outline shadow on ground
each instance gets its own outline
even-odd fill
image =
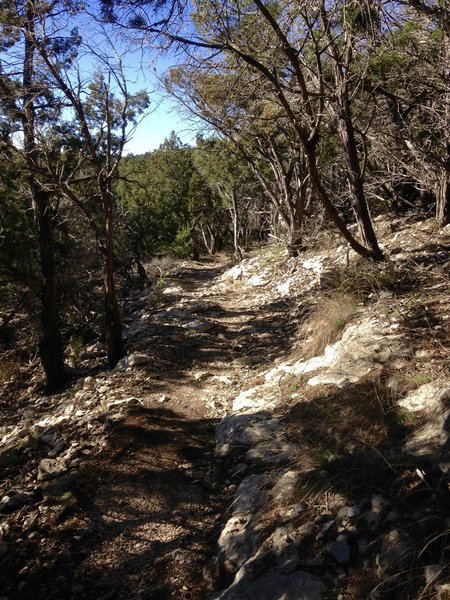
[[[45,504],[31,539],[24,539],[9,553],[5,571],[0,576],[0,583],[5,587],[13,582],[16,591],[8,596],[16,599],[70,598],[201,598],[213,579],[215,546],[228,498],[222,489],[218,494],[221,471],[215,467],[211,456],[214,448],[212,420],[186,421],[170,410],[135,408],[122,424],[118,424],[107,450],[93,459],[87,460],[64,490]],[[45,542],[50,539],[51,547]]]

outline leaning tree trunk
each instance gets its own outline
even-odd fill
[[[307,161],[308,175],[309,173],[311,187],[314,191],[329,217],[335,225],[342,236],[349,244],[352,249],[362,257],[374,260],[380,260],[380,256],[370,248],[366,247],[356,240],[347,227],[327,193],[323,186],[317,166],[316,153],[316,149],[313,142],[304,142],[305,154]]]
[[[302,247],[302,227],[303,215],[297,213],[294,207],[290,204],[285,203],[282,207],[279,207],[278,212],[281,222],[285,231],[286,241],[286,248],[290,257],[294,257],[298,256]]]
[[[374,231],[366,199],[354,130],[351,119],[349,106],[346,106],[343,111],[338,120],[338,132],[342,143],[347,165],[347,177],[349,185],[353,210],[358,228],[359,234],[364,246],[370,249],[373,254],[373,258],[377,260],[383,260],[384,256],[379,246],[377,238]]]
[[[105,191],[102,195],[103,208],[105,217],[105,227],[106,239],[104,251],[104,283],[106,330],[107,352],[109,366],[113,368],[117,363],[125,354],[122,333],[122,325],[115,286],[114,267],[113,238],[113,224],[112,203],[109,193]]]
[[[200,227],[204,244],[207,251],[209,255],[214,256],[217,252],[217,234],[207,222],[204,227],[202,224]]]
[[[445,164],[443,170],[440,180],[439,191],[438,189],[437,197],[436,216],[437,222],[440,227],[444,227],[450,223],[450,140],[447,144]],[[448,118],[450,119],[450,110]]]
[[[329,43],[329,52],[333,60],[334,84],[337,104],[333,106],[331,102],[328,102],[328,108],[337,120],[337,130],[342,146],[347,165],[347,177],[350,190],[352,207],[362,244],[370,251],[372,260],[385,260],[380,248],[373,228],[365,194],[363,179],[355,135],[349,92],[349,74],[352,70],[349,66],[353,63],[354,41],[353,36],[344,30],[343,41],[341,48],[332,33],[332,28],[325,3],[322,3],[320,11],[324,31]]]
[[[189,243],[191,247],[191,251],[192,259],[196,261],[198,261],[200,257],[200,251],[197,239],[196,238],[195,232],[193,229],[189,237]]]
[[[287,245],[287,249],[289,257],[295,257],[299,256],[300,252],[304,247],[302,241],[303,237],[302,236],[302,229],[293,224],[288,233]]]
[[[231,205],[230,209],[232,218],[233,230],[234,259],[239,262],[242,258],[242,251],[240,246],[239,225],[239,215],[238,204],[234,190],[231,194]]]
[[[287,247],[289,256],[294,257],[298,256],[302,250],[304,250],[302,230],[306,204],[306,199],[308,187],[308,183],[306,177],[303,180],[298,182],[295,196],[290,198],[290,202],[289,204],[291,208],[290,215],[290,224],[288,242]]]
[[[294,201],[294,195],[289,188],[285,187],[280,191],[280,195],[284,196],[282,202],[277,201],[273,202],[275,208],[276,214],[279,218],[285,234],[285,242],[286,248],[290,257],[297,257],[303,247],[302,242],[303,209],[304,207],[303,198],[298,199],[300,195],[299,191]],[[272,222],[272,228],[275,236],[276,223]]]

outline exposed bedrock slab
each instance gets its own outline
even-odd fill
[[[115,371],[123,370],[129,367],[140,366],[148,364],[152,362],[152,357],[147,354],[138,352],[133,352],[120,360],[115,367]]]
[[[248,578],[244,576],[240,579],[235,581],[229,588],[216,598],[216,600],[255,600],[259,599],[263,600],[321,600],[326,597],[327,586],[322,579],[316,576],[302,571],[286,574],[275,571],[263,575],[254,579]]]
[[[220,422],[216,430],[216,456],[223,458],[237,451],[245,452],[258,443],[270,441],[276,436],[280,429],[280,424],[278,419],[272,418],[266,413],[257,413],[255,414],[234,414],[227,417]]]
[[[222,573],[234,574],[238,568],[250,558],[255,550],[256,544],[256,534],[254,530],[252,514],[238,514],[231,517],[227,522],[220,536],[218,543],[218,555],[219,567]]]
[[[401,407],[409,411],[423,413],[427,421],[413,433],[407,440],[405,446],[407,452],[413,456],[430,458],[439,464],[443,472],[448,472],[450,467],[450,381],[434,381],[421,386],[396,403]]]
[[[340,341],[326,347],[323,355],[306,360],[302,360],[289,364],[281,365],[269,371],[265,375],[266,381],[279,380],[286,374],[300,376],[320,370],[319,374],[307,380],[309,385],[332,384],[342,387],[357,381],[375,369],[388,363],[392,357],[396,359],[407,355],[409,351],[401,346],[401,336],[392,333],[388,326],[382,323],[376,318],[369,318],[347,327]]]
[[[251,475],[243,480],[239,486],[235,494],[232,505],[233,515],[246,514],[255,512],[267,502],[268,496],[267,492],[265,489],[268,478],[266,475]]]

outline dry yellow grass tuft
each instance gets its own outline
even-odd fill
[[[357,313],[360,302],[358,297],[352,294],[340,293],[323,300],[306,322],[303,329],[310,335],[302,346],[302,352],[305,358],[309,358],[321,354],[327,345],[337,340],[339,334],[344,328],[351,318]]]
[[[431,381],[431,378],[429,374],[425,372],[420,372],[412,368],[408,368],[392,376],[389,380],[388,384],[394,395],[403,396],[412,391]]]
[[[0,386],[6,383],[18,370],[18,362],[10,358],[2,358],[0,361]]]

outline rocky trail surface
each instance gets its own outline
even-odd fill
[[[214,432],[218,420],[249,375],[250,366],[267,362],[270,353],[286,345],[284,313],[240,305],[240,291],[226,286],[209,292],[208,287],[224,267],[219,260],[188,265],[157,290],[138,292],[124,304],[126,332],[130,353],[111,373],[99,371],[79,380],[70,391],[50,398],[22,396],[15,416],[9,411],[0,463],[4,477],[2,488],[3,535],[0,549],[2,598],[200,598],[217,583],[216,545],[235,486],[223,475],[221,463],[214,456],[215,441]]]
[[[84,371],[64,392],[47,398],[39,390],[40,375],[27,370],[4,385],[0,434],[0,599],[273,600],[413,600],[450,598],[450,496],[448,482],[450,463],[450,330],[450,232],[436,230],[431,221],[379,219],[375,224],[391,259],[383,266],[362,262],[331,240],[322,246],[333,250],[314,251],[289,260],[277,246],[259,251],[232,268],[219,259],[181,263],[158,283],[129,295],[123,306],[128,355],[110,372],[104,371],[104,350],[98,343],[86,348],[79,360]]]

